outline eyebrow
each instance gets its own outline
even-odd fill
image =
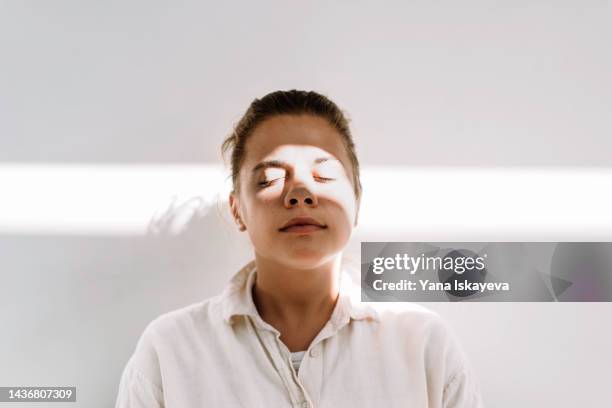
[[[285,168],[290,165],[286,162],[278,160],[270,160],[261,162],[254,166],[252,170],[252,174],[253,174],[262,169],[269,168]],[[339,160],[333,157],[319,157],[314,160],[312,164],[319,164],[331,160],[340,162]]]

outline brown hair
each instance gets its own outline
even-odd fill
[[[246,142],[257,126],[265,120],[276,115],[290,114],[295,115],[308,114],[324,118],[338,131],[341,136],[352,166],[354,191],[358,201],[361,196],[362,187],[360,182],[359,165],[355,147],[349,127],[349,121],[342,110],[332,101],[325,96],[313,91],[293,90],[283,91],[279,90],[268,94],[260,99],[254,99],[240,120],[235,124],[233,132],[224,140],[221,148],[222,156],[231,149],[231,174],[234,191],[239,191],[239,172],[246,155]]]

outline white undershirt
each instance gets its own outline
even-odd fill
[[[300,351],[296,352],[291,352],[291,359],[293,367],[297,373],[302,360],[304,355],[307,351]]]

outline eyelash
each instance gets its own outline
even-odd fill
[[[315,177],[315,179],[323,181],[332,181],[336,179],[333,178],[319,177]]]
[[[263,181],[258,183],[258,186],[263,188],[264,187],[270,186],[273,182],[282,178],[285,178],[283,177],[279,177],[281,178],[271,179],[273,180]],[[316,180],[326,182],[336,180],[333,178],[319,177],[315,177]]]

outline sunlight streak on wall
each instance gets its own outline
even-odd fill
[[[465,232],[494,232],[522,233],[526,240],[534,231],[574,234],[577,238],[589,234],[610,234],[612,230],[612,171],[605,169],[531,168],[503,168],[381,167],[362,168],[364,193],[359,221],[359,230],[385,233],[408,231],[413,235],[432,233],[455,235]],[[50,165],[0,164],[0,234],[41,234],[146,235],[152,222],[169,209],[185,206],[194,196],[198,205],[210,206],[225,202],[230,188],[229,173],[220,165]]]

